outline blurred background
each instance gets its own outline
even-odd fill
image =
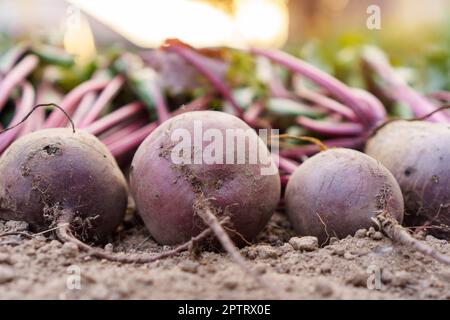
[[[167,37],[175,37],[198,46],[214,46],[218,45],[243,46],[250,43],[269,47],[280,47],[286,44],[300,43],[311,37],[335,36],[344,32],[368,32],[366,22],[368,17],[367,8],[371,5],[379,5],[381,16],[381,28],[374,36],[384,37],[401,36],[406,40],[412,37],[416,40],[418,35],[424,35],[432,28],[443,24],[449,20],[450,8],[450,0],[257,0],[152,0],[148,1],[128,0],[0,0],[0,31],[18,36],[39,36],[43,34],[62,32],[71,24],[78,23],[77,10],[81,9],[83,17],[87,18],[89,26],[99,43],[121,40],[114,32],[138,45],[146,47],[158,46]]]
[[[423,94],[422,102],[432,109],[450,99],[450,0],[125,0],[0,0],[0,127],[22,118],[20,113],[39,102],[72,103],[72,95],[79,94],[71,106],[76,125],[85,128],[94,120],[113,114],[117,127],[94,128],[116,156],[126,154],[121,143],[132,132],[136,137],[134,147],[152,130],[152,123],[183,105],[198,101],[209,108],[227,111],[246,110],[259,121],[255,126],[266,127],[268,123],[297,135],[306,134],[305,124],[297,125],[298,116],[335,122],[346,121],[343,117],[327,118],[329,114],[315,109],[334,95],[311,81],[244,49],[252,47],[285,51],[317,67],[353,88],[364,89],[377,97],[391,116],[407,118],[425,113],[412,110],[411,105],[417,106],[417,92]],[[35,123],[38,129],[51,110],[44,110]],[[134,101],[139,101],[139,111],[135,112],[128,104]],[[92,89],[97,82],[105,83],[106,88]],[[314,92],[313,98],[304,96],[304,90]],[[185,44],[173,40],[165,43],[168,38],[177,38]],[[189,45],[201,49],[192,50]]]
[[[45,39],[53,44],[61,44],[65,50],[83,60],[94,56],[98,48],[119,45],[129,48],[139,47],[148,48],[158,47],[166,38],[178,38],[194,46],[228,46],[242,48],[252,45],[268,48],[282,48],[318,66],[352,84],[357,84],[361,80],[351,75],[348,66],[354,63],[354,57],[361,45],[374,44],[385,50],[394,66],[414,67],[414,73],[421,73],[422,82],[417,85],[425,90],[449,87],[450,51],[450,0],[223,0],[71,0],[0,0],[0,34],[3,39]],[[380,28],[369,29],[367,23],[374,16],[373,5],[380,10],[376,13]],[[414,82],[412,71],[405,70],[405,76]]]

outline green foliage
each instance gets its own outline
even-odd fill
[[[266,95],[267,89],[262,81],[257,76],[255,60],[253,56],[246,52],[235,50],[228,50],[226,55],[226,59],[229,63],[229,67],[227,71],[226,78],[227,83],[232,87],[246,87],[251,88],[254,92],[255,97],[261,97]]]

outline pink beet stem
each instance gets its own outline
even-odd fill
[[[180,107],[180,108],[176,110],[172,113],[172,117],[173,116],[189,111],[199,111],[208,109],[208,106],[211,101],[213,97],[214,96],[210,94],[206,94],[197,98],[189,103]]]
[[[248,123],[254,123],[258,118],[264,111],[264,105],[259,101],[256,102],[251,104],[251,105],[246,111],[243,116],[244,120]]]
[[[72,90],[70,93],[68,93],[61,103],[60,107],[66,111],[70,116],[74,111],[74,110],[85,94],[87,94],[90,92],[103,89],[108,85],[109,81],[105,80],[88,80]],[[45,128],[51,128],[64,126],[67,124],[67,120],[64,114],[58,110],[53,110],[49,116],[45,124]]]
[[[166,103],[165,98],[162,93],[161,89],[157,83],[151,83],[148,89],[150,92],[150,94],[154,101],[158,117],[158,122],[161,123],[165,121],[170,118],[170,114],[168,110],[168,107]]]
[[[426,95],[429,97],[433,99],[434,99],[446,102],[450,102],[450,92],[446,91],[439,91]],[[442,113],[447,116],[450,120],[450,112],[449,110],[445,110],[447,111]]]
[[[33,111],[33,112],[23,124],[19,136],[22,136],[40,129],[44,123],[45,119],[45,109],[43,108],[38,108]],[[42,89],[42,88],[43,84],[42,84],[40,88],[38,88],[38,91],[34,94],[35,96],[35,100],[31,101],[31,103],[34,107],[34,104],[38,104],[39,99],[39,95],[42,95],[42,90],[39,93],[39,89]],[[34,93],[34,90],[31,86],[31,91],[32,89]]]
[[[140,129],[129,134],[119,136],[119,133],[115,134],[114,140],[109,137],[103,139],[103,142],[107,144],[108,147],[115,157],[118,157],[125,154],[138,147],[147,136],[158,126],[158,122],[153,122]],[[208,105],[212,98],[212,95],[207,94],[196,99],[188,104],[183,106],[170,114],[173,116],[187,112],[192,111],[204,110],[207,109]]]
[[[316,120],[309,118],[299,116],[296,120],[297,124],[309,130],[322,134],[336,136],[349,136],[358,135],[363,133],[364,129],[362,125],[358,123],[344,123],[334,122],[323,120]]]
[[[26,55],[17,65],[11,69],[7,75],[0,81],[0,111],[2,110],[14,88],[20,84],[36,67],[38,65],[39,61],[38,57],[34,55]]]
[[[251,48],[252,53],[266,57],[275,62],[284,66],[293,72],[302,74],[317,84],[328,90],[332,94],[353,110],[357,116],[366,126],[370,127],[374,125],[371,115],[367,113],[361,105],[359,100],[354,96],[350,88],[343,83],[326,73],[303,61],[281,51],[273,51],[255,48]]]
[[[289,159],[284,158],[283,156],[278,156],[280,157],[275,157],[273,158],[275,162],[279,162],[275,164],[277,164],[279,168],[289,174],[291,174],[296,170],[299,165],[299,164]]]
[[[293,98],[294,94],[285,88],[279,78],[275,75],[274,74],[272,78],[268,83],[271,93],[273,97],[284,98]]]
[[[143,141],[158,125],[155,121],[137,130],[118,141],[116,141],[108,145],[108,147],[112,154],[116,157],[118,157],[125,154],[138,147]]]
[[[23,129],[22,133],[27,132],[32,132],[40,129],[43,127],[45,120],[45,108],[37,108],[30,116],[28,121],[24,123],[25,128]],[[50,84],[46,83],[47,82],[43,82],[37,87],[36,98],[35,104],[41,104],[48,90],[50,90]]]
[[[382,103],[374,96],[370,93],[364,90],[357,88],[352,88],[353,92],[358,98],[361,101],[366,104],[367,108],[367,112],[372,112],[378,121],[385,121],[387,116],[386,110]]]
[[[20,58],[21,56],[25,54],[29,47],[28,44],[24,44],[22,43],[12,48],[5,54],[9,57],[7,57],[7,62],[3,64],[2,65],[0,69],[0,81],[14,66]]]
[[[95,92],[90,92],[87,94],[82,98],[73,114],[72,119],[76,127],[79,127],[84,118],[94,104],[98,97],[98,94]]]
[[[286,187],[290,177],[290,175],[281,175],[280,178],[281,183],[282,187]]]
[[[143,104],[139,102],[134,102],[119,108],[111,113],[98,120],[86,127],[87,131],[94,135],[97,135],[103,132],[117,124],[121,122],[134,115],[143,109]]]
[[[112,128],[103,134],[98,135],[104,144],[109,145],[124,138],[138,130],[144,126],[149,123],[144,119],[131,119],[126,123],[122,123]]]
[[[434,92],[427,95],[430,97],[439,100],[446,101],[450,101],[450,92],[446,91],[437,91],[439,92]]]
[[[100,94],[96,102],[92,106],[81,122],[80,127],[84,128],[95,121],[104,109],[109,102],[114,98],[122,87],[125,81],[124,77],[121,75],[117,75],[112,79]]]
[[[231,91],[225,83],[218,77],[204,66],[198,54],[191,50],[186,48],[175,45],[171,45],[166,48],[166,50],[177,53],[185,59],[190,63],[202,74],[207,78],[210,82],[231,105],[234,109],[237,115],[241,117],[243,113],[242,109],[232,95]]]
[[[315,103],[323,108],[342,115],[343,116],[350,121],[358,122],[358,119],[353,110],[342,104],[318,92],[310,90],[305,89],[297,93],[298,97],[309,101]]]
[[[388,62],[371,55],[367,55],[363,58],[372,70],[387,83],[389,94],[391,96],[396,100],[403,102],[409,105],[416,117],[422,117],[434,111],[437,107],[430,102],[423,96],[410,87],[408,85],[391,67]],[[449,119],[444,113],[435,113],[428,118],[428,121],[448,123]]]
[[[315,145],[303,145],[295,147],[289,149],[281,150],[280,152],[280,156],[293,159],[299,159],[305,156],[309,156],[314,154],[320,151],[319,146]],[[328,147],[355,148],[358,148],[362,146],[367,139],[363,136],[364,137],[340,138],[321,141]]]
[[[23,120],[23,119],[32,108],[35,100],[35,93],[33,87],[27,82],[22,83],[22,95],[19,103],[17,106],[15,113],[11,122],[9,126],[13,126]],[[4,152],[4,151],[17,136],[20,135],[22,128],[19,126],[8,131],[0,135],[0,154]]]

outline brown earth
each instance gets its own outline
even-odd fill
[[[227,254],[207,251],[187,252],[175,257],[144,265],[126,265],[99,260],[86,256],[75,247],[39,235],[30,240],[16,236],[0,237],[0,299],[257,299],[272,298],[271,293],[262,288],[233,263]],[[450,299],[450,268],[401,246],[393,245],[391,241],[374,230],[357,232],[355,236],[339,240],[333,239],[332,244],[319,249],[311,238],[294,238],[288,222],[282,214],[276,214],[266,229],[253,245],[243,248],[241,252],[261,275],[284,291],[288,298],[297,299]],[[167,249],[156,244],[151,238],[143,225],[137,221],[131,221],[116,236],[113,242],[105,247],[109,250],[132,252],[160,252]],[[427,236],[423,241],[442,252],[450,255],[450,243]],[[0,221],[0,232],[15,230],[27,230],[25,223]],[[379,278],[380,290],[369,290],[366,285]],[[73,288],[79,282],[81,289]]]

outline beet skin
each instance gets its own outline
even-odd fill
[[[169,245],[185,242],[205,229],[205,225],[195,212],[193,204],[201,198],[206,198],[213,205],[214,213],[219,219],[225,215],[231,218],[230,236],[237,242],[243,238],[250,241],[259,233],[269,220],[278,203],[280,195],[280,179],[277,169],[272,175],[261,175],[261,163],[249,164],[248,155],[244,164],[174,164],[170,153],[175,145],[171,135],[177,129],[186,129],[190,136],[194,136],[194,123],[200,121],[204,130],[215,129],[225,137],[225,129],[251,129],[248,125],[238,118],[226,113],[214,111],[198,111],[181,114],[166,121],[147,137],[136,153],[132,163],[130,178],[130,186],[138,211],[155,240],[161,244]],[[262,140],[257,137],[256,132],[251,131],[251,135],[258,138],[258,144],[268,151]],[[273,165],[270,155],[265,154],[262,162],[267,161]],[[203,150],[211,142],[202,142]],[[225,163],[225,151],[222,159]],[[225,145],[225,140],[221,146]]]
[[[74,214],[74,220],[72,226],[75,233],[85,240],[91,240],[98,241],[103,240],[114,231],[122,220],[127,204],[127,188],[125,179],[112,156],[105,146],[95,137],[85,132],[60,128],[42,130],[26,135],[15,142],[5,151],[0,160],[0,218],[8,220],[22,220],[28,222],[34,231],[43,231],[54,225],[59,214],[64,210],[69,210]]]
[[[354,233],[359,229],[376,226],[373,220],[382,210],[386,210],[401,223],[403,216],[403,200],[400,188],[391,173],[380,163],[368,156],[360,152],[348,149],[337,148],[321,152],[308,159],[298,167],[289,180],[286,191],[285,198],[288,216],[296,232],[303,236],[316,236],[321,244],[326,243],[330,237],[343,238]]]
[[[429,227],[429,232],[439,237],[450,238],[450,125],[417,121],[410,122],[404,121],[395,121],[381,128],[369,141],[366,146],[365,152],[379,161],[391,171],[401,187],[405,201],[405,225],[410,226],[418,226],[425,225]]]

